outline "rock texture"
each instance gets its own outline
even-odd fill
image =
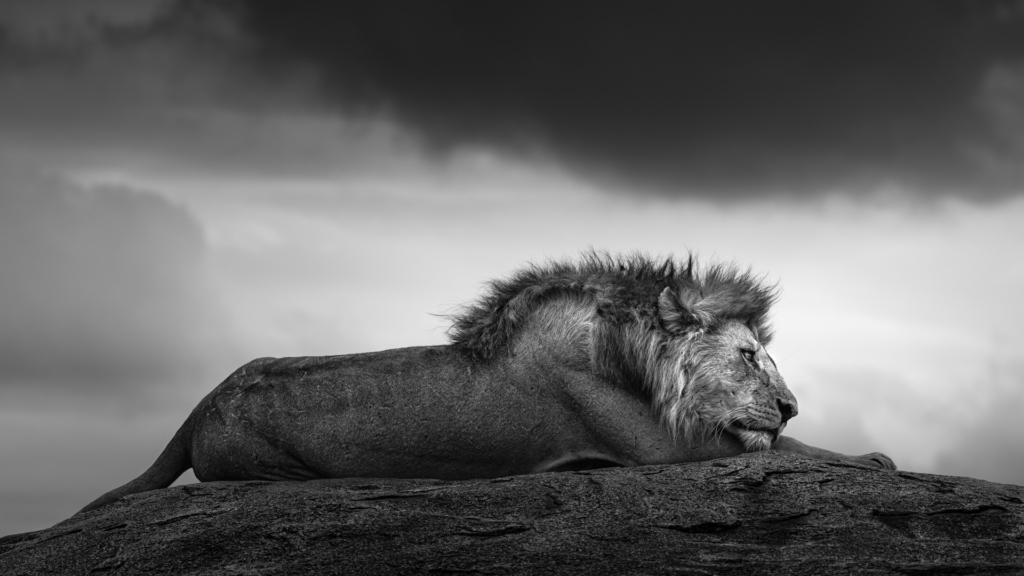
[[[536,475],[463,482],[359,479],[294,482],[203,483],[138,494],[102,509],[71,518],[47,530],[0,539],[0,574],[166,574],[183,575],[475,573],[480,574],[907,574],[1024,574],[1024,487],[961,478],[873,469],[770,453],[695,464]]]

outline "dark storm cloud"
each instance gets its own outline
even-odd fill
[[[1006,106],[1019,118],[1024,104],[992,88],[991,75],[1009,74],[1013,85],[1024,77],[1024,3],[947,1],[772,2],[659,2],[615,3],[586,1],[297,3],[274,0],[225,1],[248,32],[267,71],[305,65],[322,74],[330,94],[349,115],[387,114],[422,134],[435,152],[475,143],[522,151],[539,145],[579,171],[642,181],[669,189],[742,193],[757,190],[806,191],[832,187],[872,188],[889,184],[918,189],[984,195],[1021,189],[1024,152],[1019,130],[1004,127]]]
[[[169,4],[171,0],[91,0],[87,2],[76,0],[5,0],[0,6],[0,27],[21,40],[33,43],[52,41],[63,35],[77,36],[97,27],[134,25],[143,24],[151,20]]]
[[[274,74],[254,59],[245,32],[211,4],[174,5],[153,1],[136,5],[137,0],[106,0],[100,3],[52,0],[46,2],[0,3],[0,157],[18,157],[57,171],[179,175],[243,175],[247,177],[317,177],[395,169],[393,136],[406,134],[388,122],[351,122],[323,102],[312,75],[294,67]]]
[[[84,189],[60,178],[4,162],[0,168],[0,385],[39,384],[92,388],[144,383],[192,373],[204,346],[217,341],[218,329],[224,323],[204,284],[204,242],[197,222],[187,211],[151,194],[123,188]]]

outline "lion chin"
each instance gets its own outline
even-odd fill
[[[747,427],[742,423],[738,421],[728,424],[724,429],[738,438],[742,443],[747,452],[753,452],[769,450],[775,440],[777,440],[786,424],[773,429],[756,429]]]

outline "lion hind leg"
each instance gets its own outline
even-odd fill
[[[128,495],[167,487],[192,466],[188,445],[191,439],[192,417],[190,416],[168,444],[150,468],[137,478],[119,487],[104,494],[84,507],[78,513],[88,512],[115,502],[123,497]]]

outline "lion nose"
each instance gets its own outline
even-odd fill
[[[782,422],[785,422],[797,415],[798,410],[795,404],[787,400],[777,399],[777,405],[781,414]]]

